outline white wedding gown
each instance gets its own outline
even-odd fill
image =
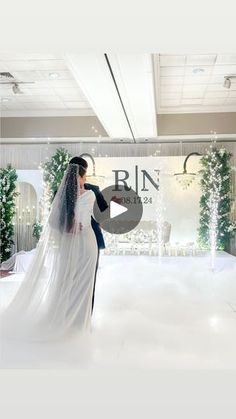
[[[89,330],[90,326],[93,288],[98,249],[95,235],[91,226],[91,219],[95,197],[93,191],[89,190],[78,196],[75,207],[75,222],[77,226],[82,222],[82,230],[77,229],[74,233],[60,233],[54,226],[54,217],[57,217],[56,210],[51,212],[48,225],[43,233],[36,249],[36,253],[32,262],[17,293],[7,308],[1,315],[1,334],[3,338],[33,340],[40,341],[56,339],[71,333]]]

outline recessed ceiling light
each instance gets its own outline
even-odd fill
[[[9,102],[10,100],[10,98],[4,97],[0,100],[3,102]]]
[[[59,76],[59,74],[55,72],[51,72],[50,74],[49,72],[49,77],[52,79],[57,79]]]
[[[192,70],[193,74],[201,74],[205,72],[205,70],[203,68],[197,67]]]

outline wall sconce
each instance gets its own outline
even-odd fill
[[[188,173],[187,171],[187,167],[186,167],[188,159],[193,155],[197,155],[200,156],[201,154],[197,152],[193,152],[189,154],[185,159],[183,167],[183,172],[181,173],[175,173],[174,175],[176,179],[177,182],[181,185],[182,189],[186,190],[192,183],[194,181],[197,174],[195,173]]]
[[[95,165],[95,161],[92,155],[88,153],[82,153],[80,156],[81,158],[86,157],[90,158],[92,162],[92,167],[93,167],[91,175],[86,175],[86,177],[89,181],[90,182],[96,185],[100,184],[104,182],[105,176],[99,175],[96,174]]]

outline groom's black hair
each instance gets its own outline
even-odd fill
[[[74,157],[69,161],[69,165],[70,163],[73,164],[71,163],[76,164],[77,164],[84,167],[86,170],[88,166],[88,165],[87,161],[81,157]]]

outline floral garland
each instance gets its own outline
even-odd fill
[[[16,190],[16,185],[17,177],[16,170],[11,167],[9,164],[6,169],[0,169],[0,188],[1,198],[0,203],[1,225],[1,234],[0,243],[1,253],[0,258],[1,262],[7,260],[11,254],[12,246],[14,243],[13,239],[14,231],[13,218],[15,214],[15,198],[20,194]]]
[[[201,161],[202,168],[200,172],[201,176],[201,183],[202,195],[200,201],[200,216],[199,239],[199,244],[201,248],[207,249],[212,246],[212,241],[215,241],[215,248],[228,251],[230,239],[236,233],[236,223],[231,221],[231,183],[232,169],[230,164],[231,154],[224,148],[217,149],[215,146],[212,146],[203,157]]]

